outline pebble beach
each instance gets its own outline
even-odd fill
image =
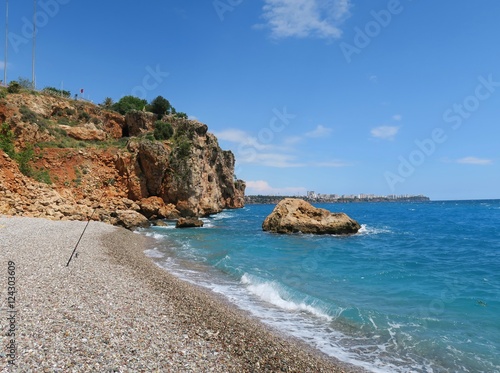
[[[63,221],[57,222],[43,219],[0,217],[0,305],[0,368],[2,372],[329,372],[360,372],[361,370],[336,361],[298,341],[267,327],[243,311],[228,303],[220,296],[179,279],[153,264],[143,251],[155,244],[148,238],[124,229],[97,222],[91,222],[78,247],[77,254],[67,267],[67,262],[87,222]],[[8,297],[8,280],[14,276],[15,300]],[[9,347],[15,345],[15,359],[9,354]],[[15,336],[8,336],[12,323],[15,327]]]

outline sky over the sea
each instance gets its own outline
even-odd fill
[[[467,199],[500,198],[500,35],[500,2],[496,0],[423,1],[419,0],[262,0],[150,1],[41,0],[37,3],[36,74],[37,87],[56,86],[78,94],[84,88],[84,97],[100,104],[107,96],[116,101],[125,95],[134,95],[151,100],[160,94],[170,100],[175,108],[207,124],[210,131],[216,134],[222,147],[233,151],[237,160],[236,175],[247,181],[247,194],[303,194],[310,189],[320,193],[351,194],[424,194],[434,199]],[[11,1],[9,5],[8,81],[22,77],[31,78],[33,1]],[[5,40],[5,0],[0,1],[0,39]],[[3,79],[5,46],[0,48],[0,79]]]

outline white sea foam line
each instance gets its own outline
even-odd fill
[[[159,248],[154,247],[156,248],[144,250],[145,255],[151,258],[162,258],[166,255],[157,249]]]
[[[359,228],[358,234],[364,235],[369,234],[376,234],[389,233],[393,233],[388,229],[371,227],[366,224],[362,224],[360,230]]]
[[[235,284],[227,285],[216,285],[212,279],[206,278],[208,274],[203,274],[198,271],[183,268],[171,258],[167,258],[163,264],[157,264],[175,275],[193,284],[198,284],[224,296],[239,307],[248,311],[260,318],[263,322],[309,343],[330,356],[334,356],[344,361],[367,369],[373,372],[411,372],[416,366],[413,362],[408,369],[409,361],[401,361],[406,367],[397,366],[386,361],[381,361],[379,353],[385,350],[380,348],[378,352],[371,350],[374,345],[365,346],[374,353],[367,354],[366,348],[362,354],[365,358],[360,358],[359,352],[353,351],[351,346],[343,346],[334,341],[351,340],[351,338],[343,335],[337,331],[331,330],[327,332],[322,328],[318,329],[318,325],[294,312],[288,314],[287,311],[305,311],[314,315],[317,310],[301,307],[307,304],[299,304],[285,300],[277,293],[279,303],[283,302],[288,307],[274,309],[261,307],[247,296],[254,293],[242,293],[242,289]],[[247,281],[251,282],[250,275],[247,275]],[[189,244],[184,244],[183,247],[189,247]],[[433,372],[431,367],[427,372]],[[274,292],[276,289],[271,287]],[[397,360],[397,357],[393,356]]]
[[[303,302],[298,303],[284,299],[282,294],[284,291],[274,282],[254,283],[250,275],[245,273],[241,279],[241,283],[245,285],[250,292],[262,300],[289,311],[305,311],[318,317],[324,318],[328,321],[333,321],[332,317],[311,305],[309,305]]]
[[[369,354],[373,359],[371,362],[360,359],[360,356],[355,352],[334,342],[344,339],[351,339],[335,330],[329,332],[319,331],[313,323],[296,314],[285,314],[286,310],[282,309],[280,311],[262,307],[256,304],[242,292],[241,294],[241,289],[233,284],[223,285],[212,282],[207,279],[191,277],[198,272],[185,269],[180,269],[174,270],[172,266],[158,265],[189,283],[200,285],[224,296],[235,305],[250,312],[267,324],[305,341],[311,344],[328,355],[333,356],[345,362],[359,366],[376,373],[385,373],[389,371],[405,373],[414,371],[410,368],[405,368],[400,366],[396,366],[385,361],[380,360],[376,354]],[[431,368],[428,372],[433,372]]]

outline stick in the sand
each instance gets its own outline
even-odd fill
[[[74,249],[66,265],[66,267],[68,267],[74,255],[83,236],[94,214],[99,206],[101,201],[104,196],[104,191],[100,198],[96,207],[88,219],[87,223],[79,239],[76,244]]]

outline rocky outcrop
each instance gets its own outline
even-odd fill
[[[156,114],[151,113],[149,112],[137,111],[133,110],[135,111],[128,112],[125,117],[125,124],[124,131],[127,136],[138,136],[144,133],[150,132],[154,130],[154,124],[157,118]]]
[[[140,208],[140,212],[147,218],[151,220],[162,219],[176,219],[180,217],[179,211],[178,211],[173,204],[167,204],[159,197],[151,197],[143,199],[139,202]]]
[[[156,115],[142,111],[130,113],[127,117],[87,102],[56,97],[42,93],[36,95],[25,92],[18,94],[6,94],[0,101],[0,121],[2,136],[12,132],[13,138],[8,151],[30,156],[21,173],[17,162],[0,150],[0,214],[39,217],[62,220],[86,220],[90,218],[131,228],[146,224],[146,220],[177,219],[181,217],[198,217],[216,213],[226,209],[244,207],[245,182],[234,178],[234,154],[221,149],[214,135],[210,134],[206,125],[196,121],[169,116],[163,119],[171,124],[175,134],[167,141],[148,140],[152,136],[128,137],[135,135],[142,135],[153,130]],[[85,141],[91,141],[99,146],[85,147]]]
[[[67,135],[77,140],[90,141],[103,141],[107,138],[105,131],[96,129],[95,126],[83,127],[73,127],[65,125],[58,125],[62,130],[66,131]]]
[[[176,223],[176,228],[186,228],[203,227],[204,224],[203,221],[197,218],[180,218]]]
[[[143,215],[135,211],[131,210],[119,210],[111,213],[111,219],[110,223],[114,225],[123,226],[124,228],[131,229],[141,227],[148,227],[150,224],[149,220]]]
[[[169,142],[161,142],[146,140],[133,140],[129,142],[127,152],[120,153],[117,158],[117,168],[128,183],[128,192],[129,198],[136,200],[152,197],[159,197],[167,204],[173,204],[181,216],[204,216],[220,212],[224,209],[244,207],[244,198],[245,182],[234,179],[234,168],[235,160],[232,152],[220,149],[217,140],[213,134],[208,133],[206,125],[199,122],[167,117],[174,129],[174,136]]]
[[[235,180],[234,173],[235,159],[233,153],[221,149],[215,136],[207,131],[207,126],[197,121],[181,120],[172,120],[172,124],[177,134],[182,134],[175,138],[171,159],[171,168],[176,170],[176,174],[171,174],[166,180],[162,195],[164,201],[176,201],[177,209],[186,216],[202,216],[217,213],[223,209],[232,208],[240,208],[244,206],[244,197],[245,183],[240,180]]]
[[[279,202],[273,211],[265,220],[262,226],[263,230],[278,233],[297,233],[299,232],[309,234],[330,234],[341,235],[357,233],[360,228],[359,224],[344,213],[332,213],[326,209],[316,208],[304,200],[291,198],[286,198]]]

